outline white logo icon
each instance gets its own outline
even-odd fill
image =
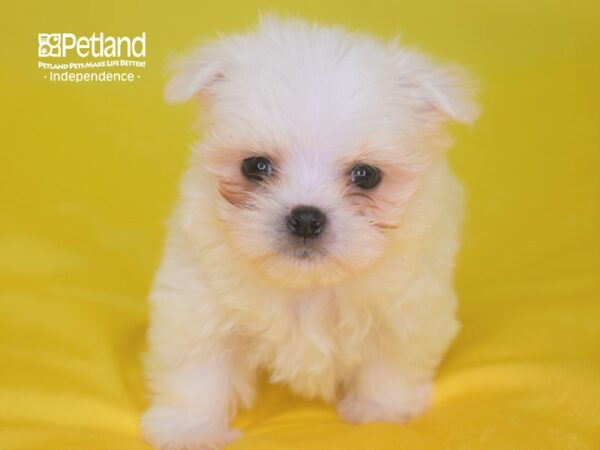
[[[59,33],[50,34],[46,33],[38,33],[38,57],[61,57],[61,34]]]

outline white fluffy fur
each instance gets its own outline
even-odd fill
[[[196,97],[206,105],[204,139],[198,144],[181,186],[181,198],[171,220],[164,258],[151,294],[152,310],[146,370],[154,400],[142,420],[144,437],[158,449],[218,449],[240,435],[228,425],[238,406],[252,405],[256,372],[263,369],[273,382],[286,383],[295,393],[336,403],[341,416],[350,421],[405,421],[423,412],[429,406],[434,371],[457,329],[452,274],[458,239],[462,201],[461,188],[448,170],[444,150],[450,144],[443,131],[444,121],[472,123],[479,111],[470,96],[465,75],[456,68],[439,68],[418,53],[366,36],[294,20],[265,18],[253,33],[227,36],[184,59],[168,87],[167,99],[176,103]],[[282,225],[290,209],[300,204],[317,206],[327,213],[328,221],[323,235],[303,245]],[[357,162],[367,162],[382,168],[383,182],[366,196],[347,182],[348,170]],[[240,173],[241,160],[252,155],[267,155],[275,164],[278,176],[271,182],[250,183]]]

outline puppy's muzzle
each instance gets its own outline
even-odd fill
[[[298,206],[291,211],[287,218],[287,225],[292,234],[306,239],[317,236],[324,230],[326,223],[326,218],[325,214],[315,207],[307,206]]]

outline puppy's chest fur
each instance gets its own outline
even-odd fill
[[[295,295],[282,299],[265,299],[251,316],[240,318],[241,339],[244,343],[245,355],[254,367],[265,369],[269,374],[271,381],[285,383],[294,391],[307,397],[319,397],[329,400],[334,398],[339,385],[344,382],[344,375],[348,373],[362,361],[365,345],[372,331],[374,311],[364,305],[360,307],[344,298],[334,290],[324,289]]]

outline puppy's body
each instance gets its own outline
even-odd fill
[[[216,448],[238,437],[227,425],[239,404],[249,407],[254,397],[254,380],[258,369],[265,369],[272,381],[286,383],[295,393],[336,403],[342,416],[351,421],[405,421],[423,411],[429,404],[435,368],[457,330],[452,275],[461,211],[461,188],[449,172],[443,151],[447,144],[440,125],[447,120],[471,122],[478,112],[465,96],[455,72],[435,68],[419,55],[336,29],[309,26],[301,22],[268,20],[254,34],[229,37],[189,58],[169,87],[169,98],[179,102],[199,93],[208,103],[207,134],[197,148],[182,184],[180,201],[172,217],[164,260],[151,295],[152,311],[147,372],[154,399],[142,422],[145,437],[159,449]],[[290,233],[290,212],[300,204],[318,208],[326,218],[323,232],[300,236]],[[245,177],[240,167],[247,157],[266,156],[274,170],[256,179]],[[348,179],[364,164],[380,169],[381,179],[375,188],[362,189]]]

